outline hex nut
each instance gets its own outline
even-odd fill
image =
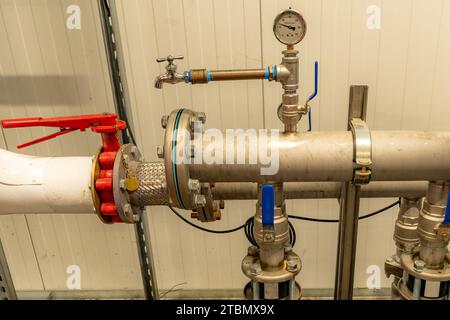
[[[120,189],[125,190],[126,188],[125,181],[124,179],[120,179],[119,184]]]
[[[294,259],[289,259],[287,262],[287,270],[291,272],[294,272],[297,268],[297,261]]]
[[[260,264],[256,263],[253,263],[250,267],[250,271],[252,275],[258,275],[262,272]]]
[[[203,125],[206,121],[206,114],[203,112],[197,112],[197,119],[202,122]]]
[[[138,153],[138,149],[137,148],[135,145],[132,145],[130,149],[130,153],[134,156],[132,157],[137,157]]]
[[[130,204],[126,203],[125,205],[124,203],[123,210],[125,214],[132,214],[133,212]]]
[[[159,146],[157,146],[157,154],[159,159],[160,157],[160,159],[164,158],[164,151],[163,147]]]
[[[285,255],[286,254],[292,252],[293,249],[291,245],[286,245],[284,248]]]
[[[161,125],[163,129],[166,129],[168,122],[168,117],[169,116],[165,115],[163,117],[162,115],[161,121]]]
[[[425,262],[422,260],[415,260],[414,263],[414,270],[417,272],[422,272],[424,270],[425,266]]]
[[[204,195],[202,194],[196,194],[194,198],[194,201],[196,205],[204,207],[206,203],[206,199]]]
[[[248,248],[248,255],[251,256],[257,256],[259,252],[259,248],[256,246],[253,245]]]
[[[189,191],[195,193],[199,193],[201,188],[199,180],[193,179],[189,179],[188,182],[188,187]]]

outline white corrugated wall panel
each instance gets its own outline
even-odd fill
[[[368,123],[372,129],[383,130],[399,129],[448,130],[445,116],[450,116],[450,91],[446,88],[450,82],[450,5],[449,1],[401,0],[396,1],[336,0],[271,1],[267,0],[115,0],[134,125],[139,146],[147,160],[156,160],[156,146],[162,144],[164,131],[160,128],[160,117],[179,106],[207,112],[207,128],[282,128],[275,114],[282,92],[279,84],[259,81],[227,82],[193,86],[184,84],[166,85],[162,91],[153,88],[154,77],[164,71],[164,66],[156,64],[155,59],[170,54],[183,54],[185,59],[177,62],[180,69],[208,67],[212,69],[257,68],[280,62],[282,47],[272,35],[272,20],[278,12],[289,6],[301,10],[308,24],[308,34],[298,49],[300,53],[301,101],[313,91],[313,62],[320,61],[320,92],[313,104],[313,130],[346,130],[349,85],[354,84],[369,84]],[[0,0],[0,43],[7,44],[0,52],[0,112],[3,117],[84,113],[113,110],[113,106],[96,5],[94,1],[18,1]],[[133,233],[129,226],[103,226],[93,217],[20,216],[0,218],[0,229],[18,289],[60,289],[65,287],[65,266],[78,263],[85,272],[87,289],[141,288]],[[180,288],[201,289],[240,288],[246,281],[240,270],[240,263],[246,251],[247,242],[242,232],[229,235],[210,235],[195,230],[181,222],[166,208],[149,209],[158,280],[161,288],[168,288],[181,283]],[[300,277],[302,286],[308,288],[333,288],[337,232],[337,225],[294,221],[298,237],[295,249],[302,257],[304,264]],[[378,265],[382,272],[384,259],[394,252],[392,233],[397,209],[391,209],[389,213],[360,222],[355,285],[365,288],[368,265]],[[92,154],[98,145],[98,137],[78,134],[40,145],[28,151],[34,154]],[[289,213],[325,218],[338,217],[337,200],[288,201]],[[222,221],[206,225],[217,230],[239,225],[254,212],[254,201],[230,202],[226,206]],[[66,30],[64,26],[65,8],[73,2],[81,5],[84,25],[80,31]],[[19,142],[42,135],[50,130],[5,130],[5,141],[10,150]],[[369,30],[366,26],[368,5],[378,5],[381,9],[381,30]],[[395,199],[362,200],[361,212],[365,214],[389,203]],[[382,287],[390,285],[381,271]],[[299,128],[307,128],[305,119]]]
[[[44,117],[107,112],[114,112],[109,76],[97,6],[95,1],[49,1],[1,0],[0,5],[0,39],[2,46],[0,53],[0,110],[1,118],[40,116]],[[81,288],[86,290],[93,289],[123,289],[140,287],[140,275],[132,226],[122,225],[107,226],[100,223],[94,215],[26,215],[28,216],[0,217],[0,233],[5,246],[15,285],[20,290],[66,290],[66,270],[69,265],[78,265],[81,269]],[[37,155],[93,155],[101,143],[96,133],[74,133],[25,149],[21,152]],[[16,152],[15,145],[50,133],[55,129],[15,129],[3,130],[8,149]],[[81,30],[70,30],[66,28],[66,7],[75,4],[79,5],[81,10]]]

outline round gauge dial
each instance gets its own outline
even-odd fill
[[[306,23],[300,13],[291,9],[289,9],[282,12],[275,18],[274,23],[273,30],[276,38],[282,43],[288,45],[293,45],[299,43],[304,37],[306,33]]]

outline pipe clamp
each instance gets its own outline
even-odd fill
[[[353,136],[354,144],[353,165],[354,169],[353,178],[353,184],[360,185],[369,184],[371,177],[372,153],[372,144],[370,131],[365,121],[359,118],[353,118],[350,122],[350,128],[352,132]]]

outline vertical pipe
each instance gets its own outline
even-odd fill
[[[414,281],[413,294],[413,300],[420,300],[421,284],[421,279],[416,277]]]
[[[295,278],[294,278],[290,280],[289,285],[289,300],[295,300],[296,286]]]
[[[260,299],[259,290],[259,283],[257,281],[253,280],[252,283],[253,299],[254,300],[258,300]]]

